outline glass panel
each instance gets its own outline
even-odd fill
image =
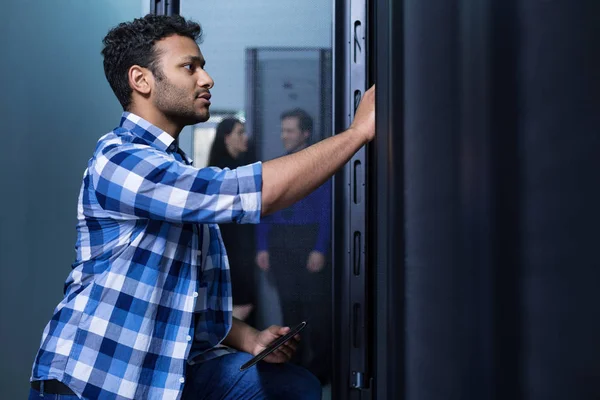
[[[265,0],[258,2],[243,0],[183,0],[181,4],[181,15],[201,23],[204,33],[204,42],[199,45],[207,62],[206,69],[216,82],[212,92],[211,120],[190,128],[180,135],[180,146],[193,156],[196,166],[234,167],[258,160],[264,161],[293,152],[331,135],[331,86],[332,0]],[[331,362],[332,353],[331,338],[331,183],[327,182],[310,196],[287,209],[264,218],[259,225],[222,225],[221,229],[230,261],[234,307],[234,314],[261,330],[272,324],[293,326],[304,320],[308,321],[295,362],[309,369],[323,382],[325,400],[330,398]],[[219,157],[215,157],[217,147],[223,136],[227,138],[226,151]]]

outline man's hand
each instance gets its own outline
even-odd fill
[[[322,253],[318,251],[312,251],[309,255],[307,262],[307,268],[309,272],[314,273],[318,272],[322,270],[325,264],[325,255]]]
[[[365,92],[360,102],[352,123],[349,129],[359,132],[365,136],[366,143],[370,141],[375,137],[375,84],[370,89]]]
[[[285,335],[290,331],[290,327],[282,327],[273,325],[268,328],[256,334],[254,341],[254,345],[251,354],[255,356],[265,349],[267,346],[279,337]],[[295,336],[266,357],[263,360],[272,363],[284,363],[290,360],[296,350],[298,343],[300,340],[300,335],[295,335]]]
[[[260,269],[264,271],[268,271],[270,267],[269,256],[269,252],[264,250],[263,251],[259,251],[256,256],[256,263],[259,267]]]

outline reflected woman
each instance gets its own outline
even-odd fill
[[[219,225],[227,253],[230,265],[233,305],[233,316],[241,320],[246,320],[254,308],[256,291],[254,278],[255,230],[252,225],[244,224],[222,224]],[[245,131],[244,124],[236,118],[226,118],[219,123],[216,130],[216,135],[209,154],[208,166],[233,169],[251,162],[248,156],[248,137]]]

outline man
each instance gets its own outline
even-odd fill
[[[330,379],[331,364],[331,273],[330,264],[327,259],[330,242],[331,197],[330,182],[328,181],[306,197],[287,208],[264,218],[257,227],[257,265],[263,270],[273,274],[280,301],[284,321],[309,321],[303,335],[303,344],[293,358],[295,362],[306,367],[319,378],[323,385]],[[293,154],[308,147],[313,131],[313,121],[309,114],[301,108],[284,112],[281,116],[281,138],[286,154]]]
[[[178,16],[171,17],[150,15],[116,27],[104,38],[104,66],[107,79],[124,109],[120,126],[100,139],[84,174],[78,207],[77,257],[65,286],[65,295],[45,329],[33,367],[31,399],[55,392],[90,399],[304,398],[311,399],[321,396],[318,381],[308,372],[287,362],[297,346],[293,340],[255,367],[241,373],[238,367],[290,328],[273,326],[261,332],[232,317],[228,262],[216,223],[258,223],[261,215],[272,213],[297,201],[318,187],[374,136],[374,91],[366,93],[351,129],[302,152],[262,164],[256,163],[233,170],[212,168],[196,169],[174,142],[184,126],[208,120],[212,79],[204,70],[205,61],[196,41],[201,37],[201,27]]]

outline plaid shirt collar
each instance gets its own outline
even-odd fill
[[[129,112],[123,112],[120,123],[120,127],[132,133],[145,141],[152,146],[160,150],[167,152],[175,152],[179,149],[180,154],[184,157],[188,164],[192,164],[192,159],[187,156],[178,146],[177,141],[171,135],[137,115]]]

